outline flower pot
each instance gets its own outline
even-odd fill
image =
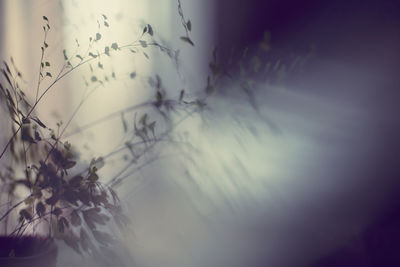
[[[57,247],[53,240],[54,239],[35,236],[9,237],[0,236],[0,267],[56,267],[57,251]]]

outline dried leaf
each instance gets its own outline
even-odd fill
[[[181,40],[188,43],[193,46],[194,46],[194,44],[190,38],[188,37],[183,36],[179,38],[181,39]]]

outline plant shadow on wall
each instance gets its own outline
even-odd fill
[[[151,25],[146,24],[137,38],[127,45],[113,42],[104,46],[99,42],[103,39],[101,29],[111,27],[107,15],[101,15],[98,32],[88,37],[89,43],[84,50],[76,40],[76,52],[59,49],[65,61],[58,71],[47,54],[48,50],[47,36],[51,33],[51,25],[47,17],[43,16],[43,26],[44,40],[40,52],[41,61],[38,67],[38,81],[32,97],[27,96],[27,88],[23,88],[25,78],[12,59],[3,62],[0,100],[2,111],[9,119],[10,137],[0,152],[1,165],[0,176],[2,195],[0,222],[2,232],[0,262],[3,266],[12,266],[18,262],[19,266],[55,266],[57,250],[53,239],[62,240],[77,253],[85,253],[101,260],[116,258],[111,246],[118,238],[116,232],[110,233],[105,230],[106,225],[116,226],[122,231],[131,222],[125,214],[117,193],[114,189],[126,179],[133,179],[135,172],[151,164],[156,159],[148,156],[161,142],[179,146],[186,142],[173,133],[179,124],[199,112],[214,112],[206,106],[210,99],[223,93],[234,93],[223,89],[237,85],[245,103],[249,103],[257,112],[255,77],[266,77],[272,82],[281,82],[286,74],[300,68],[308,56],[284,59],[270,57],[270,36],[266,33],[261,43],[254,49],[248,49],[232,56],[230,60],[224,64],[218,60],[217,49],[213,50],[209,74],[201,90],[193,91],[182,89],[168,94],[160,75],[155,74],[148,78],[142,90],[152,90],[152,97],[146,101],[112,113],[102,119],[95,121],[69,133],[77,135],[97,124],[102,123],[111,118],[120,118],[125,137],[124,144],[108,154],[88,160],[79,157],[79,151],[83,149],[65,141],[66,131],[84,104],[97,89],[112,83],[118,75],[113,71],[107,74],[104,62],[115,54],[127,52],[134,56],[142,56],[151,59],[147,50],[156,49],[171,59],[171,65],[179,66],[179,53],[159,40]],[[60,121],[52,128],[36,114],[36,107],[55,86],[78,69],[87,66],[91,73],[84,85],[85,95],[65,124]],[[99,172],[109,159],[118,154],[124,154],[124,164],[115,176],[103,177]],[[178,1],[178,11],[185,34],[179,38],[191,47],[196,46],[191,38],[192,23],[184,15],[180,1]],[[129,73],[129,78],[135,80],[139,74],[134,71]],[[133,123],[126,119],[127,114],[133,114]],[[90,162],[86,167],[83,162]]]

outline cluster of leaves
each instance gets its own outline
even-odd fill
[[[190,33],[192,29],[192,25],[191,21],[186,19],[183,12],[182,5],[180,0],[178,0],[178,13],[181,19],[182,25],[185,30],[185,36],[181,36],[180,39],[185,42],[193,46],[194,46],[194,44],[190,37],[189,31]]]
[[[95,252],[96,247],[90,239],[94,238],[100,245],[107,246],[112,240],[110,235],[99,230],[99,226],[104,225],[112,218],[118,226],[123,227],[129,222],[128,218],[124,215],[117,195],[113,189],[100,183],[97,171],[105,165],[102,158],[92,159],[87,172],[68,176],[68,172],[77,164],[69,143],[59,144],[49,148],[47,163],[42,161],[37,165],[32,164],[29,179],[23,183],[32,192],[25,201],[26,207],[20,210],[20,218],[17,232],[36,220],[43,220],[48,222],[51,226],[52,235],[63,240],[76,251]]]

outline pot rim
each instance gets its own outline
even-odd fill
[[[50,243],[47,248],[43,251],[39,253],[35,253],[35,254],[28,256],[24,256],[20,257],[16,256],[12,257],[8,256],[6,257],[0,256],[0,262],[4,260],[9,260],[11,259],[19,261],[38,258],[44,255],[46,255],[52,253],[53,251],[57,251],[57,247],[55,242],[53,238],[49,238],[50,242]],[[4,236],[0,236],[0,238],[8,238],[12,239],[13,237]],[[29,236],[30,237],[36,238],[40,238],[41,237]]]

